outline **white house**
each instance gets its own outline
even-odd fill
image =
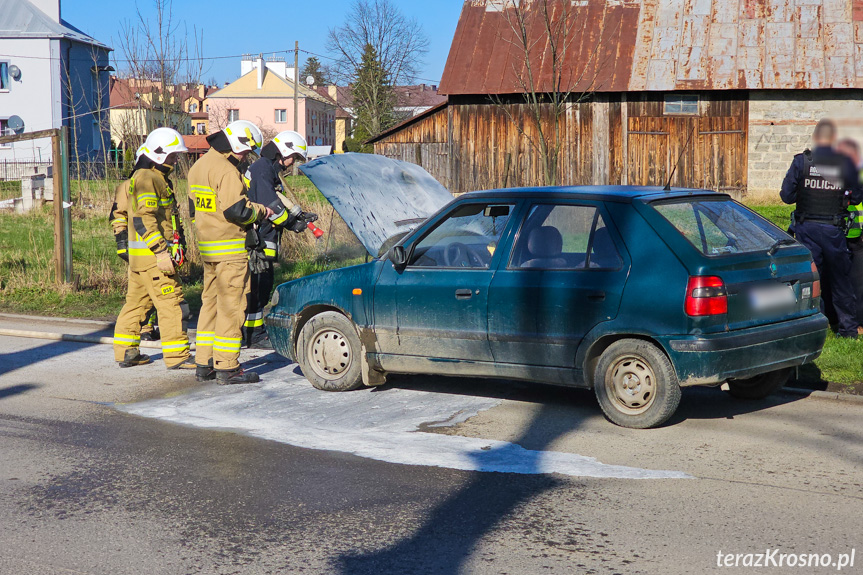
[[[24,125],[16,131],[29,132],[69,126],[70,156],[85,159],[101,158],[110,145],[110,134],[108,118],[109,94],[108,85],[110,69],[108,59],[111,48],[86,35],[61,18],[60,0],[0,0],[0,130],[5,136],[15,132],[9,126],[9,118],[20,118]],[[0,162],[50,162],[52,154],[50,138],[12,144],[0,145]]]

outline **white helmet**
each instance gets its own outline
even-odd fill
[[[259,128],[250,121],[240,120],[229,123],[223,131],[229,140],[233,152],[237,154],[242,154],[243,152],[259,150],[263,143],[263,136]]]
[[[156,129],[149,134],[142,147],[144,155],[157,164],[163,164],[169,155],[173,153],[179,153],[188,151],[181,134],[174,129],[162,127]]]
[[[275,144],[283,158],[288,158],[294,155],[300,155],[303,161],[307,160],[307,142],[300,134],[294,131],[285,131],[280,133],[273,139],[273,143]]]
[[[142,144],[137,150],[134,157],[135,163],[137,163],[140,159],[142,155],[143,155],[146,148],[144,144]]]

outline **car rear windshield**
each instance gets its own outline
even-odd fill
[[[688,200],[665,202],[652,206],[670,223],[697,249],[706,256],[716,257],[769,250],[779,239],[791,239],[788,235],[765,219],[733,200],[688,199]]]

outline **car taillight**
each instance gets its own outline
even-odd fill
[[[689,278],[685,303],[685,310],[688,315],[694,317],[710,316],[726,314],[728,310],[727,294],[724,282],[721,278],[713,276],[693,276]]]
[[[813,281],[812,290],[812,297],[814,298],[821,297],[821,287],[820,276],[818,272],[816,264],[813,261],[811,264],[811,270],[814,275],[818,278]]]

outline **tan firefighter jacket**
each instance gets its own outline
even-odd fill
[[[129,254],[130,270],[138,272],[156,267],[156,260],[154,254],[166,251],[173,236],[172,213],[175,201],[173,193],[169,187],[165,175],[156,168],[138,169],[129,181],[129,192],[127,198],[128,214]]]
[[[190,200],[190,208],[193,201],[194,213],[193,220],[196,228],[199,249],[203,262],[238,261],[247,259],[246,238],[248,227],[266,217],[266,210],[264,206],[249,201],[246,187],[239,171],[228,159],[228,155],[211,149],[190,168],[188,177]]]

